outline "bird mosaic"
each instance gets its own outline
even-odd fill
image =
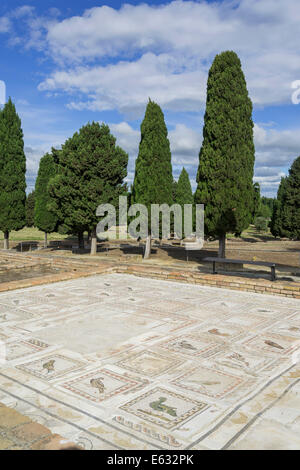
[[[105,386],[103,382],[104,378],[102,377],[98,377],[100,378],[92,379],[90,381],[90,385],[94,388],[98,389],[98,390],[100,394],[104,393],[105,389]]]
[[[54,372],[55,370],[54,363],[55,365],[55,360],[49,360],[48,362],[44,363],[42,367],[43,367],[43,369],[47,370],[48,373]]]

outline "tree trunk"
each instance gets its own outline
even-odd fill
[[[44,248],[47,248],[48,244],[47,241],[48,243],[47,236],[47,232],[45,232],[44,235]]]
[[[225,250],[226,238],[226,234],[221,234],[219,238],[219,248],[218,257],[221,258],[225,258]]]
[[[7,250],[9,249],[9,233],[10,232],[6,231],[4,233],[4,249]]]
[[[151,251],[151,235],[148,235],[146,241],[145,251],[144,255],[144,259],[148,259],[150,257]]]
[[[87,240],[89,244],[91,240],[91,231],[88,231]]]
[[[83,232],[79,232],[78,235],[78,248],[80,249],[84,249],[84,239]]]
[[[97,238],[96,229],[93,229],[91,233],[91,249],[90,254],[92,255],[96,255],[97,251]]]

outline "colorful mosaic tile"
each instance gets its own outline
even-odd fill
[[[191,357],[196,356],[208,357],[216,353],[225,348],[225,344],[219,341],[215,341],[203,335],[203,336],[195,334],[182,335],[182,336],[170,339],[159,344],[159,346],[174,352],[180,353]]]
[[[267,358],[259,354],[250,351],[244,348],[232,348],[232,350],[225,353],[223,352],[217,355],[214,359],[216,363],[226,367],[232,369],[249,374],[255,374],[270,365],[275,360],[272,358]]]
[[[245,335],[245,331],[242,329],[230,324],[219,324],[219,321],[218,324],[214,323],[207,324],[197,329],[193,330],[193,332],[206,334],[210,337],[215,338],[213,339],[230,340],[237,339],[242,337]]]
[[[73,371],[77,370],[86,365],[84,362],[73,359],[62,355],[57,354],[53,354],[47,356],[28,363],[18,365],[17,368],[27,373],[43,379],[48,381],[49,380],[55,379]]]
[[[128,375],[121,375],[104,368],[78,377],[61,385],[64,388],[88,400],[95,402],[101,402],[117,395],[125,393],[129,391],[135,391],[146,385],[149,382],[130,378]]]
[[[177,427],[200,412],[203,412],[208,406],[206,403],[197,401],[185,396],[183,396],[171,391],[157,387],[127,403],[119,408],[140,418],[167,429],[173,429]]]
[[[173,384],[181,388],[208,396],[212,398],[222,398],[230,392],[240,386],[244,381],[240,378],[217,370],[204,367],[198,367],[189,371],[171,382]]]
[[[289,336],[285,336],[276,334],[272,334],[268,331],[264,334],[256,335],[256,336],[244,342],[244,346],[248,347],[255,350],[259,349],[264,352],[276,355],[283,355],[289,353],[294,349],[299,348],[300,344],[296,337]]]
[[[131,356],[124,360],[119,361],[117,364],[119,366],[140,374],[151,377],[167,372],[170,369],[178,366],[182,364],[182,361],[169,356],[165,356],[151,351],[142,351],[137,354]]]
[[[6,360],[11,361],[23,357],[29,356],[36,353],[44,350],[49,347],[49,345],[38,340],[32,339],[28,339],[30,340],[8,343],[6,345]]]

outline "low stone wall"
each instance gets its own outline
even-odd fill
[[[236,290],[282,296],[298,299],[300,299],[300,283],[295,283],[281,282],[277,281],[273,282],[262,279],[257,279],[216,274],[218,275],[193,272],[195,271],[181,270],[180,271],[158,267],[152,267],[136,265],[123,265],[113,268],[114,272],[132,274],[138,276],[189,283]]]
[[[240,277],[231,275],[202,273],[189,269],[175,269],[171,267],[167,267],[154,265],[125,263],[121,261],[108,261],[93,259],[83,259],[77,260],[70,257],[55,257],[19,255],[13,254],[10,259],[12,263],[19,266],[38,265],[48,265],[59,270],[58,274],[51,274],[22,280],[0,283],[0,292],[68,280],[99,274],[105,274],[110,272],[131,274],[142,277],[175,281],[243,291],[283,296],[298,299],[300,299],[300,282],[269,281],[265,279],[261,279],[246,277]]]

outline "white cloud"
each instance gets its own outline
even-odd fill
[[[192,111],[196,108],[200,110],[205,98],[205,87],[206,75],[201,71],[188,72],[180,74],[176,73],[177,64],[172,57],[165,54],[158,56],[148,52],[135,62],[124,61],[107,66],[87,67],[78,67],[70,71],[58,71],[39,85],[39,90],[44,91],[54,91],[58,90],[76,95],[78,91],[88,98],[84,101],[71,101],[69,108],[80,110],[87,109],[97,111],[117,109],[126,114],[141,115],[144,110],[149,96],[163,107],[171,110]]]
[[[8,17],[4,16],[2,17],[0,17],[0,33],[6,33],[10,31],[11,27],[11,23]]]
[[[286,130],[280,130],[265,128],[255,124],[254,131],[254,137],[256,149],[256,162],[258,166],[281,167],[289,167],[295,158],[300,155],[300,129]]]
[[[41,84],[40,89],[47,90],[80,91],[87,94],[87,99],[80,102],[72,101],[71,106],[75,109],[90,109],[94,110],[140,108],[141,99],[146,99],[148,95],[156,99],[167,109],[182,111],[185,102],[189,110],[198,111],[204,103],[208,67],[215,54],[225,49],[235,49],[241,57],[251,97],[255,103],[260,105],[291,102],[291,82],[300,78],[300,53],[297,40],[300,14],[298,0],[238,0],[216,3],[175,1],[161,6],[139,5],[125,5],[119,10],[104,6],[88,10],[82,15],[51,23],[47,27],[47,47],[54,60],[58,61],[60,68]],[[126,87],[126,100],[123,95]],[[84,68],[77,67],[84,64]]]

